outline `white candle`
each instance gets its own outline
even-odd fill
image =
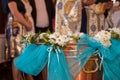
[[[116,1],[116,0],[112,0],[114,4]]]

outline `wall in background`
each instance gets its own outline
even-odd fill
[[[6,20],[6,17],[7,15],[3,13],[1,0],[0,1],[0,34],[4,34],[5,30],[5,26],[7,18]]]

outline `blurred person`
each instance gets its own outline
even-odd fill
[[[83,5],[82,3],[83,7],[82,12],[82,19],[81,23],[82,21],[80,32],[82,32],[92,35],[96,34],[97,32],[101,30],[101,25],[102,27],[101,22],[101,21],[104,22],[104,16],[101,15],[104,13],[105,9],[105,4],[104,3],[100,3],[100,1],[96,0],[98,1],[94,0],[82,0]],[[102,24],[104,24],[103,22]],[[96,3],[97,2],[99,3]]]
[[[9,58],[12,57],[19,55],[21,53],[22,49],[21,42],[20,44],[21,35],[30,33],[34,33],[34,24],[31,14],[32,10],[32,6],[31,8],[30,4],[25,4],[27,3],[21,1],[17,1],[17,3],[21,3],[19,5],[13,2],[16,2],[13,0],[14,1],[10,0],[2,0],[3,9],[4,11],[8,16],[8,20],[6,26],[6,31],[5,29],[7,41],[8,45],[7,43],[8,47],[7,45],[8,48],[6,48],[7,53],[9,54],[8,56]],[[8,3],[12,3],[14,5],[10,6],[12,5]],[[28,7],[27,7],[28,5],[30,6]],[[26,5],[27,5],[27,6],[23,6]]]
[[[8,53],[12,55],[10,56],[13,57],[20,55],[20,54],[22,51],[21,35],[25,35],[34,34],[35,30],[34,32],[34,22],[31,14],[32,10],[32,8],[28,0],[6,0],[6,2],[4,2],[5,0],[3,1],[5,6],[4,10],[6,10],[6,12],[8,15],[8,21],[6,27],[6,35],[8,40],[10,39],[9,43],[8,41],[9,51],[7,51],[11,53]],[[27,77],[23,77],[21,74],[21,72],[16,69],[13,67],[12,67],[14,71],[13,72],[13,79],[16,80],[23,80],[23,78],[28,78],[29,80],[33,80],[32,76],[27,75]]]
[[[92,30],[88,28],[90,27],[89,24],[89,20],[92,18],[88,17],[91,15],[91,11],[93,10],[90,9],[90,5],[94,4],[96,1],[97,0],[82,0],[82,14],[81,23],[81,27],[80,32],[89,33],[90,30]],[[95,18],[96,18],[96,17],[95,16]],[[95,19],[95,21],[96,21],[96,20]],[[89,30],[89,31],[88,32],[88,30]]]
[[[8,3],[8,7],[9,7],[7,11],[12,13],[13,19],[15,16],[15,21],[13,21],[14,23],[13,22],[11,27],[15,26],[21,26],[21,24],[27,26],[26,29],[27,30],[29,31],[31,26],[30,26],[32,23],[32,29],[33,27],[32,31],[34,34],[34,29],[35,27],[35,31],[36,33],[40,31],[40,32],[44,32],[48,30],[48,28],[51,32],[52,30],[52,20],[55,16],[55,12],[53,2],[52,4],[52,0],[29,0],[29,3],[28,0],[19,0],[21,1],[13,0],[6,0],[6,3]],[[19,30],[19,27],[15,27],[15,29],[12,28],[12,33],[11,35],[13,36],[17,36],[17,35],[19,32],[20,31],[25,28],[21,27],[20,28]],[[20,73],[18,69],[14,66],[14,63],[13,65],[13,72],[14,80],[15,78],[16,80],[19,75],[15,73]],[[23,18],[25,18],[25,21],[26,19],[29,23],[27,25]],[[29,77],[31,77],[27,79],[29,80],[32,80],[31,76],[27,76]],[[29,21],[29,17],[30,19],[32,21]],[[19,35],[19,37],[20,38],[21,35]],[[17,23],[19,22],[22,24]],[[18,41],[19,43],[20,39]],[[24,13],[27,12],[29,13]],[[11,33],[11,30],[9,30],[10,31]],[[15,10],[14,8],[15,6]],[[23,30],[22,32],[24,32]],[[17,20],[19,21],[16,21]]]
[[[100,8],[103,8],[102,11],[99,11],[102,13],[98,14],[99,20],[100,31],[101,30],[105,30],[109,27],[106,26],[106,16],[108,16],[108,12],[110,9],[111,7],[112,9],[112,1],[110,0],[100,0],[102,1],[98,1],[98,6],[100,3],[100,6],[104,6]]]
[[[55,24],[54,26],[55,21],[54,23],[55,13],[55,7],[53,3],[53,0],[29,0],[31,5],[32,5],[33,11],[32,12],[32,16],[34,21],[35,29],[35,33],[41,32],[45,32],[49,29],[52,33],[54,30],[54,28]],[[45,67],[42,72],[41,71],[39,75],[34,77],[34,78],[40,80],[38,79],[43,80],[47,80],[47,67]]]
[[[113,9],[113,13],[111,14],[112,24],[113,22],[113,27],[120,28],[120,16],[119,18],[120,12],[120,2],[118,1],[117,1],[113,4],[113,8],[111,9]]]
[[[119,19],[120,11],[120,4],[119,0],[114,3],[111,1],[108,2],[106,6],[106,11],[105,15],[106,19],[106,25],[104,25],[108,28],[113,28],[114,27],[119,28],[120,24],[120,17]]]
[[[52,26],[53,23],[52,22],[53,18],[54,20],[55,15],[54,4],[53,6],[52,0],[29,0],[29,2],[33,9],[32,14],[31,12],[34,22],[35,33],[41,32],[45,32],[49,29],[52,33],[53,30],[52,29],[53,24]],[[45,68],[37,77],[33,77],[36,79],[39,78],[37,79],[46,80],[47,78],[47,69]],[[27,76],[28,79],[26,80],[32,80],[33,79],[32,76]],[[18,68],[17,70],[16,66],[13,65],[13,72],[14,70],[18,71]]]
[[[71,34],[75,32],[79,32],[80,28],[81,20],[81,7],[82,9],[81,5],[82,7],[81,0],[57,0],[56,5],[56,11],[55,26],[55,32],[59,32],[61,34],[68,35],[66,34]]]
[[[33,9],[32,15],[34,20],[35,26],[35,31],[36,33],[40,31],[43,32],[47,31],[49,29],[52,33],[53,29],[52,30],[53,26],[52,20],[53,20],[55,16],[55,8],[53,3],[52,0],[29,0],[31,5],[32,5]]]
[[[112,28],[113,26],[111,15],[113,12],[113,8],[112,10],[113,6],[113,1],[109,0],[106,4],[106,10],[104,14],[105,18],[105,24],[106,30],[108,28]]]

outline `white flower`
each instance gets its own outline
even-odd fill
[[[67,35],[70,36],[74,35],[72,34],[74,33],[70,31],[69,30]]]
[[[70,37],[70,41],[76,41],[80,39],[80,36],[81,38],[84,34],[85,33],[76,32],[71,35],[67,35]]]
[[[56,44],[57,44],[63,47],[66,43],[65,42],[63,38],[62,37],[61,35],[60,37],[56,39]]]
[[[43,33],[39,34],[35,35],[37,34],[32,35],[34,34],[30,35],[25,35],[24,41],[25,39],[24,43],[26,44],[33,43],[37,43],[44,42],[48,45],[50,45],[50,44],[54,46],[54,47],[58,46],[62,47],[66,46],[69,41],[75,41],[79,40],[80,37],[83,36],[83,33],[77,32],[74,33],[70,32],[68,33],[70,34],[64,35],[57,32],[55,32],[51,34],[47,33]]]
[[[49,38],[52,39],[58,38],[60,35],[60,33],[56,32],[54,33],[49,35]]]
[[[66,44],[69,40],[70,39],[66,36],[68,35],[60,35],[60,34],[56,32],[52,34],[49,36],[49,42],[52,44],[58,45],[62,47],[66,45]]]
[[[111,40],[111,33],[107,31],[101,30],[103,31],[98,32],[94,37],[94,39],[101,43],[103,46],[108,47],[111,45],[110,38]]]
[[[102,44],[106,47],[108,47],[112,44],[110,40],[105,40],[107,41],[103,41]]]
[[[84,34],[85,33],[76,32],[72,35],[79,38],[83,36]]]
[[[118,28],[109,28],[108,31],[109,29],[111,33],[112,31],[120,35],[120,29]]]

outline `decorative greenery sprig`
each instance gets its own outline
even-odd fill
[[[118,39],[116,40],[120,40],[120,29],[118,28],[109,28],[107,31],[111,33],[111,38]]]

